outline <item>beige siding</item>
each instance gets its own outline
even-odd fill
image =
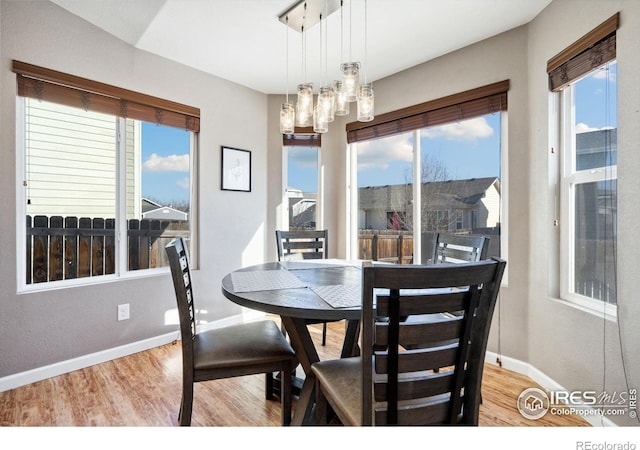
[[[126,163],[126,203],[127,219],[137,218],[141,218],[141,192],[140,190],[141,182],[140,178],[141,132],[140,122],[127,118],[125,127]]]
[[[28,204],[27,214],[60,215],[66,216],[115,218],[116,180],[116,119],[107,115],[31,99],[26,99],[26,119],[27,170],[26,175]]]
[[[486,195],[481,201],[481,202],[487,210],[480,215],[482,221],[479,220],[479,226],[494,227],[498,226],[500,223],[500,194],[496,188],[495,184],[486,190]]]

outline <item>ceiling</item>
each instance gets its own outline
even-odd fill
[[[527,23],[549,4],[552,0],[369,0],[366,4],[366,22],[364,0],[345,0],[343,9],[329,15],[324,26],[306,27],[304,50],[302,34],[279,22],[279,17],[298,1],[294,0],[52,0],[53,2],[135,47],[268,94],[295,92],[295,85],[304,81],[324,85],[338,77],[340,62],[360,61],[367,81],[375,81],[410,67]]]

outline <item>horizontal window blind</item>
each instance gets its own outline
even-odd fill
[[[13,65],[13,70],[17,75],[18,95],[57,103],[102,113],[180,128],[199,133],[200,123],[200,109],[121,88],[14,60]]]
[[[509,89],[510,80],[506,80],[416,105],[379,115],[371,122],[354,122],[347,124],[347,139],[349,143],[383,137],[414,130],[473,118],[484,115],[507,110],[507,93]]]
[[[549,76],[549,86],[552,91],[558,91],[573,81],[611,61],[616,58],[616,31],[619,25],[619,13],[616,14],[569,46],[549,60],[547,64],[547,72]]]
[[[283,134],[283,146],[292,146],[315,147],[321,147],[321,135],[313,132],[313,127],[296,127],[293,134]]]

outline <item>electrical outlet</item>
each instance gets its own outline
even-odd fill
[[[128,303],[126,304],[122,304],[117,306],[118,319],[116,320],[120,321],[127,320],[130,318],[129,311],[129,305]]]

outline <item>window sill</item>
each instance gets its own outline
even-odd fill
[[[21,285],[17,290],[17,294],[21,295],[81,287],[85,287],[137,279],[152,278],[163,276],[170,273],[169,267],[161,267],[163,268],[141,270],[128,272],[120,275],[108,275],[97,277],[90,277],[68,280],[64,280],[26,285]]]
[[[576,309],[602,319],[602,318],[615,323],[617,322],[616,305],[606,305],[599,301],[578,300],[553,297],[548,297],[548,299],[552,301],[568,307]]]

